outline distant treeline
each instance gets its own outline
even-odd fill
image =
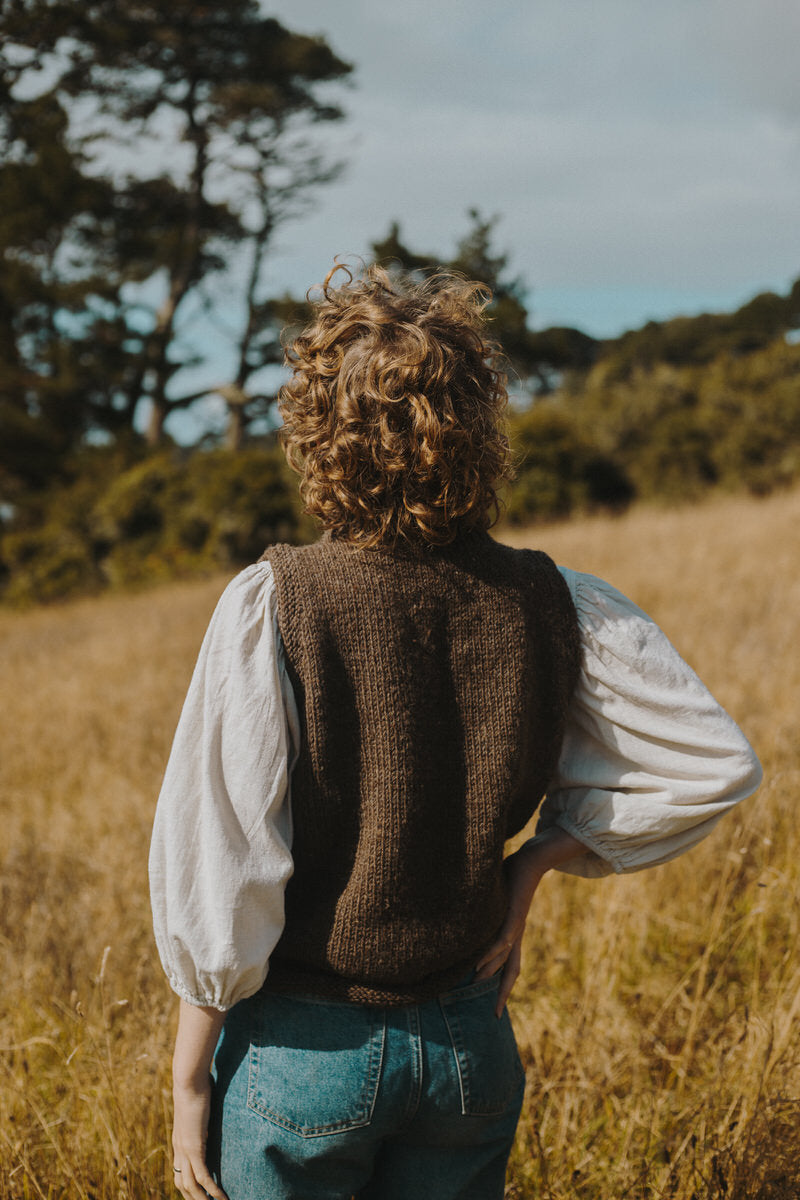
[[[373,248],[375,260],[423,274],[444,265],[486,282],[495,296],[489,310],[493,333],[506,351],[514,396],[510,419],[517,475],[505,498],[506,520],[519,524],[601,509],[621,510],[636,498],[686,501],[715,488],[748,489],[758,495],[800,479],[800,280],[786,296],[764,293],[734,312],[656,322],[603,342],[570,327],[531,331],[521,283],[506,278],[506,257],[492,251],[493,222],[472,211],[469,228],[451,260],[414,254],[402,244],[396,224]],[[27,604],[87,592],[235,568],[255,559],[270,541],[313,539],[316,531],[301,511],[295,478],[287,468],[274,431],[246,433],[234,443],[207,437],[196,447],[180,446],[163,431],[156,444],[129,427],[100,439],[82,435],[59,446],[50,429],[55,406],[52,402],[30,416],[40,442],[7,436],[1,457],[6,493],[0,536],[0,599],[9,604]],[[291,329],[308,316],[306,303],[285,298],[282,305]]]
[[[763,294],[734,314],[708,315],[656,323],[597,346],[594,365],[586,370],[566,369],[559,386],[513,418],[512,426],[519,457],[518,477],[508,499],[508,517],[516,523],[600,507],[621,507],[636,497],[686,502],[714,488],[763,494],[800,480],[800,343],[791,335],[800,323],[800,290],[796,283],[789,298]],[[778,316],[771,328],[766,320],[750,321],[750,315],[771,311]]]
[[[518,524],[602,509],[621,510],[636,498],[687,501],[715,488],[763,493],[800,480],[800,346],[778,331],[753,350],[725,349],[705,360],[699,329],[732,327],[731,316],[667,322],[598,346],[594,366],[564,368],[562,384],[510,416],[518,474],[506,497],[506,519]],[[300,508],[295,477],[288,470],[273,433],[236,451],[223,447],[184,448],[173,444],[154,450],[135,438],[112,446],[83,446],[64,465],[59,481],[31,492],[7,517],[0,541],[1,596],[6,603],[25,604],[85,592],[235,568],[255,559],[270,541],[312,539],[316,532]],[[670,346],[671,359],[642,361],[660,334]],[[688,364],[675,363],[675,325],[685,332]]]
[[[276,443],[276,372],[282,360],[282,337],[309,317],[306,300],[267,291],[274,233],[343,165],[327,157],[315,131],[345,117],[334,97],[352,70],[322,39],[294,33],[263,13],[255,0],[174,1],[168,6],[29,0],[0,11],[0,497],[0,600],[22,604],[100,588],[236,566],[255,557],[269,540],[312,537]],[[395,223],[371,249],[375,260],[422,275],[446,266],[487,284],[494,296],[487,315],[508,359],[514,406],[511,421],[519,474],[507,497],[507,518],[520,523],[602,507],[621,508],[636,497],[688,498],[714,487],[746,487],[762,493],[800,476],[800,346],[800,279],[785,297],[766,292],[734,312],[654,323],[610,341],[599,341],[574,328],[531,329],[526,288],[493,245],[496,221],[473,210],[454,255],[412,250]],[[174,440],[187,411],[199,433],[194,448]]]

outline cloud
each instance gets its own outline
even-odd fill
[[[731,98],[738,97],[747,104],[783,120],[796,121],[800,114],[800,71],[797,64],[800,51],[800,5],[794,0],[715,0],[705,6],[704,38],[708,67]]]
[[[447,254],[465,227],[465,211],[472,204],[504,216],[497,239],[511,250],[513,267],[541,289],[622,288],[670,295],[729,290],[732,295],[786,282],[800,271],[800,239],[796,214],[800,183],[798,140],[800,5],[790,0],[672,0],[668,5],[626,0],[508,0],[490,9],[480,0],[405,0],[403,6],[386,0],[280,0],[270,8],[291,28],[324,34],[337,52],[356,63],[355,87],[346,102],[351,118],[336,138],[354,139],[346,178],[320,193],[318,213],[281,233],[284,252],[275,272],[312,282],[337,250],[364,253],[370,240],[383,234],[391,218],[400,219],[411,245]]]

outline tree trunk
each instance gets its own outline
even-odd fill
[[[145,431],[145,440],[148,446],[155,448],[162,442],[164,434],[164,426],[168,410],[165,404],[150,396],[149,401],[150,408]]]
[[[240,450],[243,444],[247,426],[247,418],[245,410],[250,398],[242,386],[237,383],[222,385],[216,390],[226,403],[228,419],[225,437],[225,447],[234,451]]]
[[[225,438],[225,447],[234,452],[241,450],[244,440],[245,427],[244,410],[240,405],[228,405],[228,421]]]

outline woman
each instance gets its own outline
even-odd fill
[[[744,737],[649,619],[607,583],[556,567],[544,554],[501,547],[487,535],[510,463],[503,423],[507,392],[484,326],[485,289],[448,275],[419,284],[372,268],[337,285],[337,267],[326,279],[312,322],[287,353],[294,374],[280,395],[286,450],[325,536],[311,548],[272,547],[228,586],[212,619],[186,701],[159,801],[150,858],[155,933],[166,972],[181,1001],[174,1061],[174,1173],[184,1197],[398,1200],[499,1199],[522,1100],[523,1076],[505,1006],[518,972],[526,916],[539,881],[553,867],[589,876],[659,864],[689,848],[760,781],[758,763]],[[536,835],[503,861],[503,844],[527,823],[545,793]]]

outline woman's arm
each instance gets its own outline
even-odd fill
[[[511,904],[502,929],[477,966],[479,980],[503,968],[498,1008],[498,1016],[519,973],[522,934],[532,898],[544,873],[554,868],[585,876],[631,871],[665,862],[692,847],[712,829],[721,815],[758,787],[761,766],[744,736],[659,629],[635,604],[601,579],[564,570],[578,612],[582,650],[582,671],[572,703],[556,776],[543,804],[536,836],[507,860]]]
[[[299,724],[293,700],[284,691],[272,572],[268,564],[257,564],[240,573],[226,588],[207,631],[178,724],[156,810],[149,861],[154,931],[161,960],[173,990],[192,1005],[227,1009],[258,990],[266,976],[269,957],[284,928],[284,887],[292,872],[291,825],[288,788],[294,748],[299,740]]]
[[[582,670],[571,705],[558,767],[540,811],[537,831],[560,826],[584,844],[587,853],[560,866],[569,873],[588,876],[635,871],[664,863],[692,848],[713,829],[720,817],[755,790],[761,779],[760,764],[744,735],[653,621],[630,600],[605,582],[587,575],[563,571],[575,601],[581,630]]]
[[[170,984],[182,999],[174,1057],[174,1161],[176,1185],[187,1200],[201,1200],[208,1193],[219,1200],[224,1194],[207,1173],[205,1150],[211,1091],[209,1069],[226,1010],[258,990],[267,972],[269,957],[283,929],[285,884],[292,871],[288,778],[300,732],[293,697],[285,692],[272,574],[269,564],[258,564],[239,574],[225,590],[206,634],[176,733],[157,808],[150,855],[151,893],[156,941]]]
[[[505,860],[509,890],[509,905],[505,921],[495,940],[478,963],[476,980],[488,978],[503,967],[496,1014],[500,1016],[521,969],[521,950],[526,920],[535,891],[546,872],[585,853],[587,848],[579,841],[561,828],[554,827],[536,835]]]
[[[174,1110],[173,1133],[173,1167],[176,1186],[186,1200],[206,1200],[207,1194],[218,1200],[227,1200],[225,1193],[213,1180],[206,1164],[206,1148],[211,1092],[210,1066],[226,1014],[214,1008],[193,1006],[181,999],[178,1028],[173,1059],[173,1092]]]

